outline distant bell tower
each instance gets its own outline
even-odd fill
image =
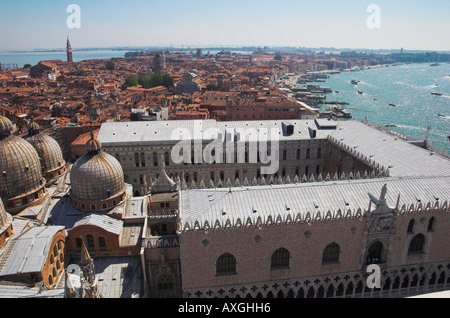
[[[67,61],[69,62],[73,62],[72,51],[71,45],[68,36],[67,38],[67,43],[66,47],[67,57]]]

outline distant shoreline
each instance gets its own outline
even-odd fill
[[[166,50],[189,51],[199,48],[203,50],[212,50],[245,51],[252,52],[258,49],[258,46],[214,46],[192,45],[187,45],[181,48],[177,47],[159,46],[127,46],[105,47],[91,47],[73,48],[73,51],[83,52],[96,51],[145,51]],[[375,54],[387,54],[398,53],[399,49],[380,49],[348,48],[321,47],[319,48],[293,47],[268,47],[266,48],[272,52],[313,53],[323,52],[329,54],[338,54],[344,52],[353,52]],[[45,48],[23,49],[0,49],[0,53],[40,53],[65,52],[67,48]],[[450,54],[450,51],[442,50],[405,50],[404,54],[413,53],[429,53],[434,52],[440,54]]]

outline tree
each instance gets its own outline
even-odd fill
[[[162,86],[168,87],[166,88],[173,87],[174,85],[174,81],[173,77],[172,77],[168,74],[164,74],[162,77]]]
[[[145,89],[152,88],[158,86],[164,86],[169,88],[174,86],[174,79],[168,74],[155,73],[149,76],[140,75],[138,76],[131,74],[126,77],[124,82],[121,88],[125,88],[140,85]]]
[[[130,87],[136,86],[140,83],[138,81],[138,77],[134,75],[131,74],[126,77],[124,82],[122,86],[125,88]]]
[[[27,63],[27,65],[26,63],[23,67],[24,69],[28,69],[28,68],[32,67],[32,65]]]
[[[209,84],[207,84],[206,89],[209,91],[213,91],[217,90],[217,86],[215,84],[211,83]]]
[[[107,69],[111,71],[115,69],[115,65],[114,62],[110,61],[108,61],[105,66],[106,68]]]
[[[282,55],[280,53],[276,53],[274,57],[274,60],[282,61]]]

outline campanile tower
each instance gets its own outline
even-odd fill
[[[72,51],[71,45],[68,36],[67,39],[66,49],[67,55],[67,61],[69,62],[73,62]]]

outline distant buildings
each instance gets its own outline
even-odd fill
[[[197,77],[197,74],[188,72],[184,72],[186,73],[183,73],[181,82],[177,83],[175,86],[175,93],[179,95],[181,95],[185,93],[192,95],[193,93],[201,91],[201,86],[197,83],[195,81],[195,77]]]

